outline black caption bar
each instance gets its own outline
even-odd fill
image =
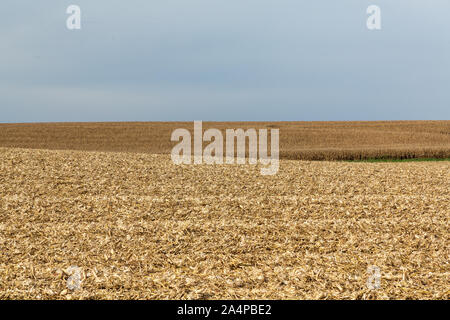
[[[40,311],[56,315],[63,313],[79,319],[84,319],[86,315],[98,314],[104,317],[112,315],[117,318],[130,319],[138,315],[147,319],[278,319],[303,318],[308,315],[316,317],[325,317],[342,315],[348,317],[352,315],[362,317],[369,315],[373,317],[384,317],[390,312],[387,307],[396,306],[400,307],[403,315],[411,314],[421,310],[425,307],[431,308],[436,311],[436,306],[448,307],[448,301],[338,301],[305,301],[253,300],[213,300],[209,301],[199,300],[188,301],[0,301],[0,307],[4,311],[10,307],[17,317],[21,312]],[[355,309],[356,305],[363,308]]]

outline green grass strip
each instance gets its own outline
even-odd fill
[[[367,162],[371,163],[382,162],[424,162],[445,161],[450,161],[450,158],[411,158],[407,159],[389,158],[367,158],[369,159],[353,160],[349,160],[349,162]]]

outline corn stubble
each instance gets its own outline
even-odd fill
[[[220,299],[311,299],[385,299],[394,298],[449,299],[449,268],[450,162],[401,163],[361,163],[315,162],[282,160],[276,176],[261,176],[257,165],[174,166],[167,155],[35,150],[0,148],[0,299]],[[367,268],[372,265],[381,268],[381,288],[371,291],[366,284],[368,277]],[[80,267],[82,283],[78,290],[67,289],[67,280],[71,266]]]
[[[280,155],[281,159],[300,160],[352,160],[375,159],[450,158],[450,120],[441,121],[382,121],[310,122],[203,122],[203,129],[217,128],[224,134],[226,129],[248,128],[263,129],[280,128]],[[175,144],[170,141],[171,132],[180,127],[193,131],[193,122],[108,122],[106,123],[40,123],[18,124],[0,124],[0,147],[28,148],[66,150],[132,152],[156,154],[169,154]]]

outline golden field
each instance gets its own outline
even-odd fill
[[[0,148],[0,299],[117,299],[316,299],[450,299],[449,232],[450,202],[450,162],[380,163],[319,162],[282,160],[276,176],[261,176],[258,167],[253,165],[175,166],[168,155],[143,154],[126,152],[95,152]],[[134,125],[141,140],[123,143],[131,130],[104,124],[108,129],[97,131],[86,125],[71,124],[67,136],[59,138],[58,130],[65,130],[62,124],[56,129],[31,125],[1,126],[1,146],[98,149],[113,151],[119,146],[125,151],[136,151],[140,148],[152,148],[149,125]],[[439,128],[425,128],[414,136],[407,123],[403,129],[388,129],[384,136],[407,148],[439,148],[448,152],[448,122],[442,122]],[[367,286],[367,267],[378,266],[381,272],[381,288],[371,291]],[[77,266],[83,271],[80,290],[67,289],[70,266]],[[335,130],[336,147],[349,139],[339,136],[347,130],[343,124],[325,132],[333,140],[330,130]],[[311,140],[321,130],[309,123],[304,129]],[[285,136],[281,131],[280,147],[287,139],[301,139],[302,135]],[[367,137],[356,134],[354,144],[363,143]],[[377,138],[377,129],[365,131]],[[378,143],[388,145],[380,135]]]
[[[397,159],[418,158],[450,158],[450,121],[380,121],[376,122],[203,122],[204,129],[213,128],[224,129],[249,128],[261,129],[268,128],[280,128],[280,157],[284,159],[319,160],[356,160],[372,158],[393,158]],[[174,144],[170,140],[171,132],[177,128],[193,129],[193,122],[110,122],[108,123],[64,123],[0,124],[0,147],[32,148],[39,149],[134,152],[156,154],[169,154]]]

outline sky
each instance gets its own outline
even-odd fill
[[[0,122],[103,121],[298,121],[365,120],[450,120],[450,0],[343,0],[339,1],[323,0],[97,0],[2,0],[0,4]],[[81,8],[81,30],[67,30],[67,7],[73,3]],[[381,30],[367,30],[368,5],[378,5],[381,9]]]

